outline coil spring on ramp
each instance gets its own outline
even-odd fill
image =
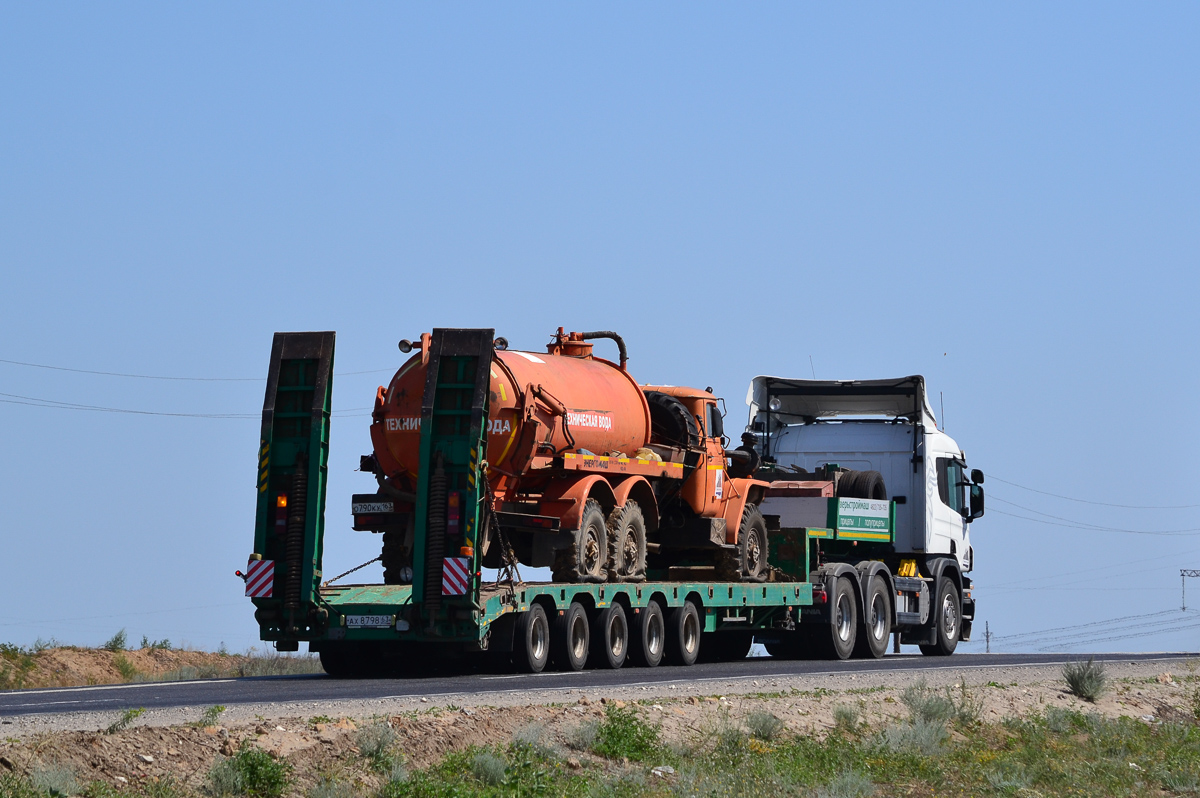
[[[303,557],[307,491],[306,455],[302,453],[297,456],[296,468],[288,493],[288,512],[286,528],[285,557],[287,568],[287,578],[285,590],[285,607],[292,609],[299,609],[301,586],[301,563]]]

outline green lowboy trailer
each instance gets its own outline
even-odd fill
[[[896,502],[832,495],[833,483],[773,481],[759,502],[765,515],[770,568],[763,581],[718,581],[713,568],[685,563],[648,571],[635,581],[583,582],[524,582],[513,560],[485,573],[482,552],[487,535],[498,535],[495,507],[488,492],[488,373],[493,342],[492,330],[435,330],[427,344],[433,359],[421,404],[420,441],[421,472],[411,499],[416,528],[406,584],[354,584],[326,578],[322,572],[335,336],[333,332],[276,333],[273,344],[262,419],[254,548],[242,577],[263,639],[282,651],[295,651],[305,641],[332,676],[351,676],[430,667],[444,657],[474,657],[495,667],[534,672],[547,668],[651,666],[744,658],[757,638],[774,657],[882,657],[893,633],[923,644],[928,653],[951,653],[960,634],[971,582],[956,580],[956,616],[948,619],[931,609],[948,589],[936,563],[895,551]],[[396,496],[354,497],[356,517],[392,513]],[[445,530],[449,504],[457,528],[454,548],[429,529]]]

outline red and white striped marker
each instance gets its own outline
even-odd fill
[[[267,598],[272,597],[273,591],[274,569],[274,561],[249,559],[245,581],[245,596],[253,598]]]
[[[466,594],[470,583],[470,565],[469,558],[461,557],[444,558],[442,595],[458,596]]]

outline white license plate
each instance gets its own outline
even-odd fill
[[[387,615],[359,615],[355,616],[347,616],[347,626],[351,628],[389,628],[392,624],[393,616]]]
[[[373,502],[369,503],[352,503],[352,514],[383,513],[390,513],[394,512],[394,503],[390,502]]]

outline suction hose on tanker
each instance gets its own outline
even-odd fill
[[[582,340],[605,339],[611,339],[617,344],[619,352],[619,364],[621,369],[624,370],[628,359],[626,346],[621,336],[615,332],[611,331],[595,331],[579,333]]]

